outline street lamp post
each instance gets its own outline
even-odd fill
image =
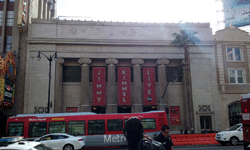
[[[49,56],[49,57],[39,51],[38,54],[37,58],[40,60],[41,58],[41,54],[45,56],[49,62],[49,80],[48,95],[48,101],[47,105],[48,109],[47,107],[47,113],[50,113],[50,107],[52,106],[52,102],[50,100],[50,91],[51,77],[51,63],[54,57],[55,61],[57,58],[57,52],[56,52],[52,55]]]

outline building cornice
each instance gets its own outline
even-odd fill
[[[31,37],[33,38],[27,38],[27,42],[30,44],[73,44],[77,45],[81,44],[98,45],[127,45],[132,46],[130,45],[141,46],[169,46],[173,47],[176,45],[171,45],[171,43],[172,41],[151,40],[124,40],[106,39],[78,39],[60,38],[37,38]],[[214,41],[203,41],[196,45],[194,46],[206,46],[210,47],[214,46]]]
[[[191,23],[193,22],[187,23],[154,23],[136,22],[119,22],[95,21],[89,21],[83,20],[85,21],[79,20],[68,20],[50,19],[33,19],[31,21],[34,25],[35,23],[44,24],[52,24],[65,25],[69,25],[92,26],[114,26],[139,27],[158,27],[175,28],[185,27],[188,28],[210,28],[210,24],[209,22],[201,23]]]

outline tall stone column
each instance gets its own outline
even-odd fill
[[[161,100],[158,106],[160,107],[157,109],[161,109],[165,110],[165,106],[168,105],[168,100],[166,98],[166,92],[163,99],[163,100],[162,102],[162,97],[165,91],[167,85],[166,70],[166,65],[169,64],[169,60],[165,59],[159,59],[157,60],[158,68],[158,75],[159,91],[158,91],[160,94],[160,98]]]
[[[38,9],[38,19],[42,19],[42,12],[43,4],[43,0],[39,0]]]
[[[117,113],[117,101],[116,92],[115,94],[116,90],[116,83],[115,68],[115,64],[119,63],[118,62],[118,60],[113,58],[109,58],[108,60],[107,58],[105,62],[108,64],[108,84],[106,89],[107,97],[107,113]]]
[[[90,99],[90,91],[89,87],[90,89],[89,82],[89,64],[91,63],[91,59],[87,58],[81,58],[77,61],[81,64],[81,100],[80,111],[83,112],[91,112]]]
[[[58,58],[57,62],[56,60],[55,69],[55,91],[54,96],[55,94],[54,107],[54,112],[57,113],[61,113],[65,111],[63,111],[63,107],[62,90],[62,83],[63,71],[63,67],[64,59],[62,58]]]
[[[142,100],[143,102],[142,95],[142,90],[141,73],[141,65],[145,62],[141,59],[134,59],[132,60],[133,68],[133,76],[134,88],[134,92],[133,92],[134,94],[133,99],[134,97],[134,102],[132,108],[132,112],[143,112],[143,105]]]
[[[43,3],[43,18],[41,19],[48,19],[46,18],[47,16],[46,17],[47,7],[47,0],[44,0]]]

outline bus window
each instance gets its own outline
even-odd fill
[[[11,136],[23,136],[23,132],[24,124],[22,122],[16,123],[18,122],[10,122],[8,126],[8,135]]]
[[[76,136],[77,135],[85,135],[85,121],[69,121],[68,124],[68,134]]]
[[[123,129],[123,120],[119,119],[120,120],[117,119],[115,120],[108,120],[107,123],[107,127],[108,131],[122,131]]]
[[[29,137],[39,137],[44,135],[47,134],[47,123],[45,122],[31,122],[29,125],[29,134],[28,132]]]
[[[149,129],[147,130],[154,129],[152,130],[156,129],[156,123],[155,119],[141,119],[141,123],[142,123],[144,129]]]
[[[90,135],[97,134],[104,134],[105,132],[105,121],[103,120],[91,120],[89,121],[88,122],[88,132]]]
[[[66,133],[66,122],[64,121],[60,121],[62,122],[59,121],[57,122],[50,122],[49,125],[49,134],[54,133]]]

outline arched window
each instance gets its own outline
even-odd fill
[[[228,105],[229,115],[229,120],[230,126],[232,126],[238,123],[241,123],[242,121],[241,106],[240,101],[235,101],[237,102],[234,102]]]

